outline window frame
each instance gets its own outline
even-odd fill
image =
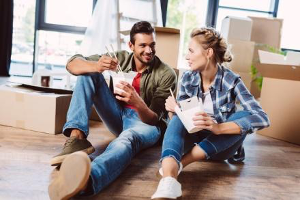
[[[38,44],[37,31],[41,30],[48,31],[58,32],[67,33],[81,34],[85,34],[86,28],[88,27],[82,27],[65,25],[55,24],[46,23],[45,20],[46,0],[36,0],[36,6],[34,36],[34,40],[33,59],[33,64],[32,73],[33,75],[37,68],[36,60],[38,52],[37,53]],[[97,0],[93,0],[93,7],[92,9],[94,10]]]
[[[37,0],[37,7],[38,9],[36,13],[37,26],[36,29],[38,30],[53,31],[58,32],[71,33],[84,34],[85,32],[87,27],[71,26],[68,25],[52,24],[45,22],[45,17],[46,5],[45,1],[47,0]],[[93,0],[93,10],[97,1],[98,0]]]
[[[208,5],[206,19],[206,26],[211,27],[216,27],[216,25],[218,14],[218,9],[221,8],[229,9],[234,10],[246,11],[264,13],[268,14],[276,18],[277,18],[279,4],[279,0],[271,0],[270,7],[269,11],[256,10],[252,9],[247,9],[234,7],[224,6],[220,6],[219,3],[220,0],[210,0],[209,2],[208,0]],[[300,49],[293,49],[281,48],[282,51],[293,51],[300,52]]]
[[[220,6],[220,0],[210,0],[208,3],[207,13],[206,18],[206,26],[213,27],[215,28],[216,26],[217,19],[218,15],[218,11],[220,8],[243,11],[255,12],[264,13],[271,15],[275,18],[277,18],[279,0],[271,0],[270,8],[269,11],[257,10],[251,9],[247,9],[235,7],[227,6]]]

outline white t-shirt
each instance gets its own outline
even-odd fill
[[[206,91],[208,92],[203,93],[204,97],[203,108],[204,108],[204,112],[205,112],[210,115],[214,120],[214,115],[213,104],[211,96],[210,91]]]

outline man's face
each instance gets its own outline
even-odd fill
[[[130,41],[129,44],[130,48],[133,52],[134,56],[143,64],[148,65],[153,61],[155,53],[155,44],[154,33],[150,34],[141,33],[137,33],[134,37],[135,38],[135,42],[133,45]]]

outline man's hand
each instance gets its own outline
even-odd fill
[[[179,105],[177,104],[175,99],[171,96],[170,96],[166,99],[165,106],[166,110],[170,112],[175,112],[175,107]]]
[[[136,106],[143,101],[134,88],[134,87],[127,82],[123,81],[120,81],[119,84],[116,84],[116,87],[124,91],[117,90],[116,89],[115,94],[117,94],[116,98],[119,100],[124,102],[130,105]]]
[[[118,64],[118,60],[114,58],[109,57],[109,56],[104,55],[102,56],[101,56],[97,62],[96,68],[96,72],[100,72],[101,73],[106,70],[111,70],[115,71],[117,67]]]
[[[215,123],[212,118],[207,113],[203,112],[197,112],[193,118],[194,124],[195,126],[199,128],[204,129],[211,131],[215,134],[217,135],[220,134],[219,124]]]

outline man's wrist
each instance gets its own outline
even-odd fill
[[[147,108],[147,106],[144,101],[143,101],[141,97],[139,97],[139,99],[136,104],[136,105],[133,106],[137,108],[135,109],[142,110],[146,108]]]

